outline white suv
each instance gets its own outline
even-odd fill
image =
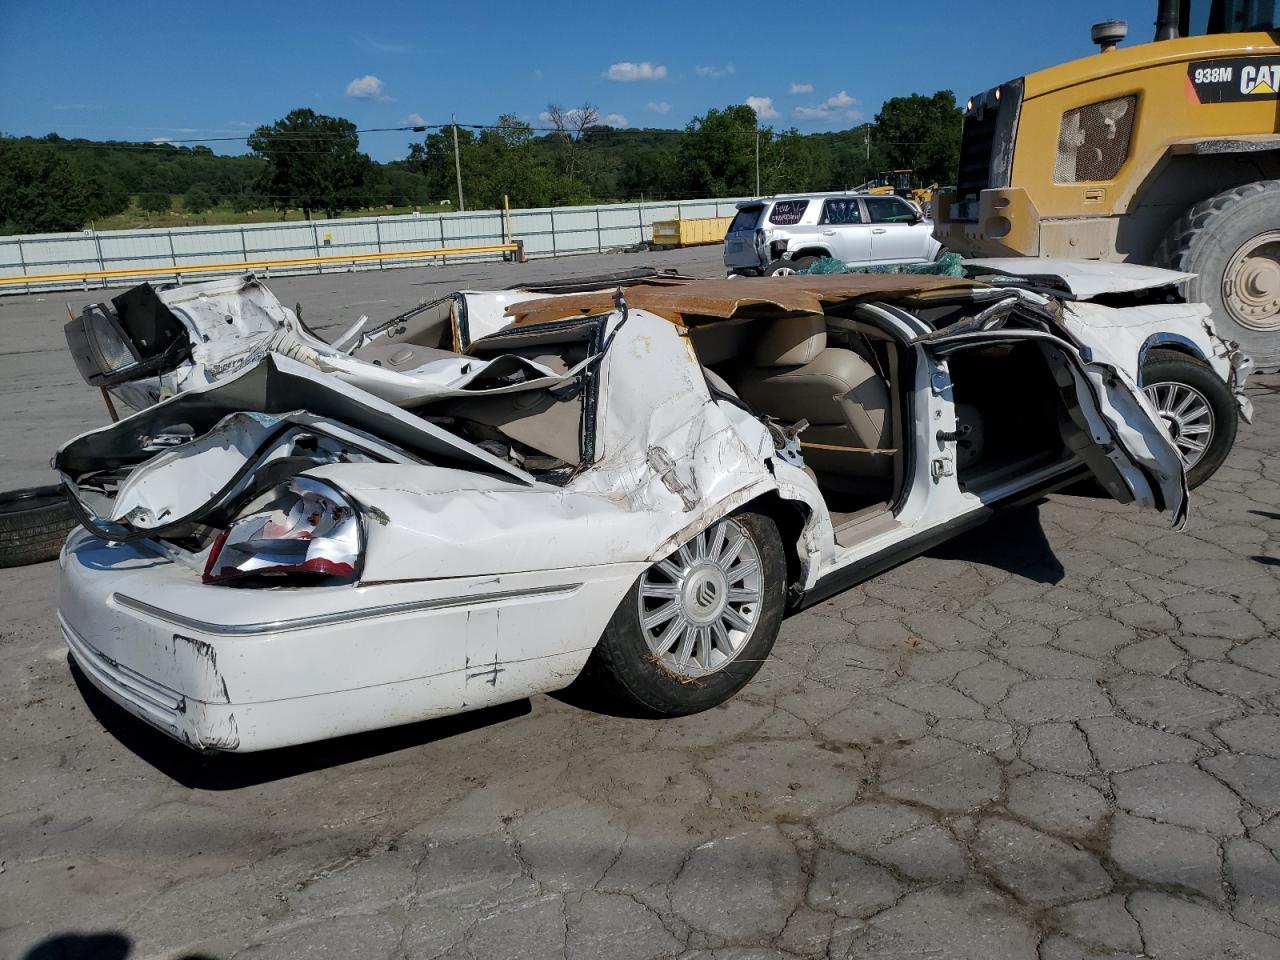
[[[724,263],[730,273],[750,275],[782,275],[802,269],[821,257],[830,257],[855,265],[928,262],[937,258],[942,248],[932,235],[933,226],[914,205],[896,195],[836,194],[789,195],[738,202],[738,211],[725,238]]]

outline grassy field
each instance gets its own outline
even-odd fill
[[[201,213],[195,213],[182,209],[180,197],[174,196],[171,210],[163,214],[140,210],[135,200],[126,212],[97,221],[93,226],[99,230],[125,230],[129,229],[265,223],[304,220],[303,212],[299,209],[289,211],[284,215],[273,209],[238,211],[227,205],[219,205]],[[452,208],[448,204],[438,205],[376,207],[348,211],[340,214],[341,218],[403,215],[417,211],[423,213],[449,212]]]

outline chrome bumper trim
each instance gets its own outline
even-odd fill
[[[220,624],[202,620],[160,608],[120,593],[112,594],[112,602],[119,606],[171,624],[207,634],[223,636],[250,636],[286,632],[404,614],[478,606],[519,599],[548,598],[572,594],[582,587],[582,582],[556,586],[531,588],[388,604],[345,611],[301,617],[295,619],[244,624]]]

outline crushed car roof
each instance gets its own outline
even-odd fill
[[[966,289],[984,285],[971,280],[925,275],[891,274],[838,274],[827,275],[699,280],[683,284],[639,285],[627,287],[623,293],[630,308],[642,309],[675,322],[686,323],[689,318],[729,319],[753,307],[771,307],[781,312],[823,313],[826,306],[867,298],[900,298],[939,290]],[[614,288],[558,297],[530,300],[509,305],[505,311],[519,325],[552,322],[570,317],[592,315],[610,311],[615,307]]]

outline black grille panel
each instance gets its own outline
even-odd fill
[[[963,201],[976,200],[978,192],[989,187],[992,146],[995,134],[997,114],[996,110],[989,110],[981,115],[975,113],[965,118],[964,122],[957,179],[957,199]]]
[[[1013,154],[1024,84],[1020,78],[974,97],[964,119],[957,183],[956,199],[965,213],[962,219],[976,219],[978,198],[981,190],[1010,186]]]

